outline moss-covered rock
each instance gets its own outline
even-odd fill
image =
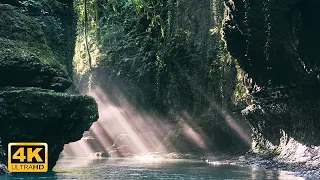
[[[0,4],[0,25],[0,74],[1,78],[0,82],[0,86],[20,86],[40,87],[48,89],[53,89],[58,91],[62,91],[68,88],[71,84],[70,75],[67,70],[67,62],[64,57],[63,60],[59,59],[59,52],[55,52],[54,48],[50,44],[50,40],[47,38],[48,34],[42,28],[43,24],[36,18],[27,14],[23,13],[19,9],[7,4]],[[58,38],[58,35],[50,38]]]
[[[6,150],[8,142],[47,142],[49,147],[49,168],[52,169],[63,148],[64,144],[75,141],[81,138],[84,131],[90,128],[91,124],[98,119],[97,106],[94,100],[87,96],[70,95],[62,93],[55,93],[48,90],[33,88],[15,89],[17,88],[9,89],[8,88],[0,92],[0,125],[0,135],[2,139],[2,144]]]
[[[65,0],[0,0],[0,112],[0,163],[6,164],[7,145],[11,142],[47,142],[49,146],[49,169],[53,168],[63,148],[64,144],[75,141],[81,138],[84,131],[89,129],[91,125],[98,117],[97,106],[95,102],[92,98],[86,96],[70,95],[62,93],[56,93],[55,91],[64,91],[71,86],[72,66],[72,58],[74,53],[75,25],[73,10],[73,2]],[[0,174],[6,172],[6,168],[0,165]]]
[[[320,59],[318,53],[320,49],[318,45],[320,38],[319,32],[320,28],[319,23],[314,23],[319,19],[320,15],[316,8],[320,5],[320,1],[285,0],[281,1],[271,0],[254,1],[250,0],[225,0],[227,11],[227,15],[224,28],[226,41],[228,45],[228,49],[233,56],[237,58],[241,67],[246,73],[246,82],[247,89],[252,98],[251,104],[246,109],[242,111],[253,130],[254,143],[252,147],[254,152],[268,151],[275,156],[280,153],[280,158],[286,162],[293,159],[299,163],[299,170],[304,163],[298,162],[307,156],[311,157],[309,161],[317,164],[317,158],[312,159],[314,154],[319,154],[320,137],[319,133],[320,127],[319,117],[320,113],[320,98],[319,94],[320,86]],[[312,166],[305,164],[310,171]],[[303,147],[297,152],[298,147]],[[294,161],[290,161],[291,167]]]

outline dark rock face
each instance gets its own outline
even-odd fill
[[[261,92],[256,94],[254,109],[245,112],[246,118],[254,129],[256,130],[256,134],[260,133],[267,139],[275,145],[280,145],[281,130],[285,131],[288,136],[293,138],[297,141],[307,145],[320,145],[320,137],[318,132],[320,128],[320,124],[318,118],[320,115],[320,98],[316,91],[320,88],[314,85],[313,88],[309,87],[298,87],[266,91]],[[256,96],[263,96],[260,98]]]
[[[34,88],[29,88],[25,89],[12,89],[0,91],[0,100],[2,105],[0,107],[0,121],[1,125],[0,130],[0,135],[2,138],[2,144],[7,144],[11,142],[47,142],[49,147],[49,169],[52,169],[58,159],[59,155],[63,148],[64,144],[78,140],[82,137],[83,132],[89,129],[92,123],[98,118],[97,111],[97,106],[95,102],[92,98],[85,96],[70,95],[62,93],[52,93],[51,91]]]
[[[320,39],[320,25],[316,22],[320,17],[320,13],[314,8],[319,7],[320,2],[312,0],[307,1],[291,0],[277,1],[273,0],[269,1],[241,0],[226,0],[228,14],[224,25],[225,37],[228,45],[228,49],[235,58],[237,58],[241,67],[252,79],[247,79],[248,90],[253,96],[253,104],[244,111],[247,120],[255,131],[255,138],[258,139],[262,136],[275,145],[279,145],[281,135],[280,130],[284,131],[291,137],[303,144],[310,145],[320,145],[320,137],[318,132],[320,128],[320,124],[318,118],[320,114],[319,104],[320,102],[319,92],[320,88],[320,59],[318,54],[320,47],[317,45]]]
[[[55,14],[63,14],[60,12],[50,12],[44,1],[40,1],[38,4],[21,4],[20,8],[5,4],[0,4],[0,13],[1,17],[0,24],[0,52],[1,56],[0,61],[1,75],[0,86],[20,86],[39,87],[61,91],[66,90],[71,84],[70,73],[73,51],[74,32],[70,28],[74,29],[72,23],[72,19],[69,19],[70,25]],[[62,8],[61,11],[67,11],[71,17],[70,9],[67,5],[56,2],[56,7],[49,8]],[[35,13],[42,12],[42,14]]]
[[[47,142],[49,147],[49,171],[53,168],[63,148],[64,144],[75,141],[81,138],[84,131],[88,129],[94,121],[98,119],[97,105],[92,98],[85,96],[71,95],[63,93],[56,93],[55,91],[62,92],[71,86],[72,66],[72,61],[75,43],[75,27],[73,9],[73,2],[64,0],[45,0],[35,1],[25,0],[21,1],[13,0],[0,0],[0,113],[0,174],[7,173],[6,168],[1,163],[7,164],[7,145],[11,142]]]

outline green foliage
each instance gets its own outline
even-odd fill
[[[234,66],[231,56],[226,52],[225,43],[222,39],[221,26],[223,15],[223,2],[217,1],[214,20],[217,21],[214,28],[207,26],[206,32],[211,35],[212,40],[208,40],[203,37],[200,37],[204,39],[197,39],[195,31],[187,28],[175,21],[173,16],[181,16],[175,13],[180,10],[171,1],[163,0],[113,0],[109,1],[95,0],[97,1],[89,0],[88,5],[89,18],[92,23],[89,28],[89,36],[91,40],[91,44],[98,44],[96,47],[100,47],[96,59],[96,67],[104,70],[108,79],[116,84],[116,82],[123,82],[128,89],[125,93],[133,99],[135,99],[141,91],[144,96],[143,102],[148,102],[152,107],[164,110],[175,109],[175,111],[181,111],[186,110],[196,112],[200,112],[210,104],[211,97],[218,96],[223,96],[220,91],[220,86],[224,86],[225,92],[228,97],[233,95],[232,90],[226,90],[233,86]],[[83,19],[83,0],[80,0],[75,3],[78,8],[79,18],[79,30],[82,31]],[[208,42],[213,47],[203,49],[199,44]],[[135,88],[141,89],[139,92],[131,90]],[[91,52],[95,51],[92,45]],[[80,42],[82,38],[77,38]]]
[[[249,98],[245,88],[246,88],[245,84],[244,83],[245,79],[244,81],[245,74],[240,67],[238,63],[236,64],[237,74],[237,82],[235,92],[235,98],[236,102],[239,102],[248,100]]]
[[[41,2],[34,0],[21,0],[18,2],[27,7],[28,6],[41,6]]]
[[[0,24],[3,24],[0,28],[0,54],[1,58],[8,59],[5,61],[0,62],[0,66],[7,69],[13,66],[19,67],[24,70],[31,69],[36,69],[40,66],[49,68],[53,71],[62,76],[68,74],[65,66],[55,58],[54,54],[51,48],[47,45],[43,30],[40,25],[35,18],[25,15],[17,11],[7,7],[0,7],[1,12],[0,13],[2,17],[0,20]],[[27,58],[30,61],[24,62]]]
[[[213,125],[226,123],[219,111],[223,109],[231,109],[237,84],[237,71],[234,60],[227,51],[222,29],[223,9],[223,1],[217,0],[214,15],[211,8],[202,9],[208,1],[200,2],[192,1],[176,3],[170,0],[113,0],[107,1],[97,0],[90,7],[95,9],[89,9],[89,16],[97,26],[91,26],[90,35],[93,44],[98,44],[99,56],[96,60],[95,76],[94,81],[102,87],[107,92],[121,91],[128,100],[136,107],[141,107],[145,110],[150,110],[172,118],[183,112],[189,113],[192,117],[186,121],[193,121],[199,117],[205,117],[189,124],[198,124],[211,136],[214,130]],[[87,84],[84,80],[89,75],[83,75],[82,84]],[[78,59],[76,65],[83,62]],[[243,91],[239,85],[238,92]],[[197,10],[194,6],[199,6]],[[218,123],[213,122],[222,120]]]

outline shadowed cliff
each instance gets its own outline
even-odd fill
[[[88,129],[91,125],[98,118],[96,102],[91,98],[86,96],[73,95],[62,93],[71,86],[72,80],[72,60],[74,52],[75,34],[75,25],[72,1],[56,0],[26,1],[12,1],[0,0],[0,7],[0,122],[0,162],[6,164],[7,145],[11,142],[47,142],[49,146],[49,169],[51,170],[55,164],[63,148],[64,144],[75,141],[81,138],[84,131]]]
[[[227,14],[224,25],[225,37],[229,51],[238,60],[241,67],[247,74],[246,82],[247,92],[253,96],[252,101],[243,112],[247,121],[253,127],[255,144],[253,148],[259,151],[266,149],[271,150],[285,162],[300,163],[312,168],[319,168],[319,151],[316,146],[320,146],[320,124],[319,120],[320,112],[319,104],[320,100],[319,92],[320,88],[320,63],[319,52],[320,48],[318,44],[320,37],[319,32],[320,26],[317,22],[320,17],[320,13],[316,8],[320,5],[319,1],[310,0],[260,1],[251,0],[247,1],[237,0],[226,0]],[[300,152],[297,147],[301,147]]]

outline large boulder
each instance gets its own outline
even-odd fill
[[[0,135],[2,139],[3,148],[7,151],[7,144],[11,142],[47,142],[49,147],[49,169],[52,169],[58,159],[59,155],[63,148],[64,144],[81,139],[83,132],[89,129],[92,123],[97,120],[98,117],[97,106],[93,98],[85,96],[71,95],[60,93],[54,93],[48,90],[44,90],[35,88],[17,89],[10,89],[12,88],[0,91],[0,125]]]
[[[7,151],[8,143],[13,142],[47,142],[49,147],[49,171],[53,168],[63,148],[64,144],[78,140],[81,138],[84,131],[89,129],[92,123],[98,119],[97,105],[93,99],[87,96],[73,95],[62,93],[72,85],[72,60],[74,52],[75,42],[75,21],[72,1],[62,0],[41,0],[37,1],[25,0],[0,0],[0,112],[0,163],[7,164]],[[0,166],[0,174],[6,172],[6,168]]]

